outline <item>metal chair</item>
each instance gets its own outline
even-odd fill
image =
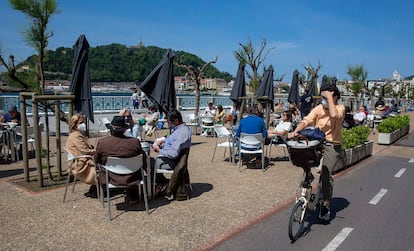
[[[15,129],[14,140],[14,144],[17,150],[17,147],[18,145],[20,150],[22,147],[23,142],[22,133],[22,126],[16,126]],[[34,146],[35,141],[34,136],[34,130],[33,126],[28,126],[27,128],[26,126],[27,134],[27,143],[31,145],[32,152],[34,152],[35,147]],[[17,157],[17,161],[21,160],[20,159],[20,155],[18,151],[16,155]]]
[[[141,191],[141,185],[143,189],[143,194],[145,206],[147,214],[149,214],[148,203],[145,174],[143,168],[144,165],[143,160],[143,155],[141,154],[136,156],[127,158],[108,157],[107,161],[105,165],[100,166],[105,169],[106,179],[107,206],[108,208],[108,221],[112,220],[111,219],[110,200],[110,189],[126,189],[137,186],[138,190]],[[133,184],[129,184],[115,185],[109,182],[109,171],[116,174],[125,175],[132,174],[139,171],[141,172],[141,180],[139,180]]]
[[[225,147],[224,156],[225,157],[227,148],[229,151],[229,155],[230,153],[229,159],[232,163],[234,159],[235,161],[234,154],[234,146],[235,146],[233,137],[232,133],[223,126],[217,126],[219,127],[214,127],[214,129],[216,136],[216,142],[211,161],[213,162],[215,155],[215,154],[217,147]],[[225,138],[226,140],[222,142],[218,142],[220,138]]]
[[[110,131],[109,130],[106,126],[108,124],[110,124],[110,122],[106,117],[102,117],[97,119],[98,123],[98,135],[97,135],[99,139],[100,132],[101,133],[106,134]]]
[[[160,169],[154,168],[153,185],[152,190],[153,188],[153,193],[155,196],[156,178],[158,173],[167,174],[171,175],[170,185],[170,189],[171,195],[175,195],[175,194],[179,188],[176,186],[181,185],[174,182],[178,179],[181,179],[185,184],[186,189],[189,189],[186,191],[192,191],[192,187],[189,176],[188,169],[188,159],[190,148],[186,148],[181,151],[180,154],[175,162],[176,162],[176,167],[174,170],[164,169]],[[187,200],[190,196],[187,192]]]
[[[215,127],[214,122],[214,117],[212,116],[204,116],[206,117],[202,117],[201,122],[202,120],[201,127],[205,130],[209,130],[214,138],[215,135],[214,128]]]
[[[273,146],[278,147],[282,147],[285,155],[285,157],[289,157],[287,149],[286,140],[283,136],[275,136],[271,138],[270,144],[269,155],[269,159],[271,156],[271,151]]]
[[[197,118],[196,118],[194,113],[188,113],[184,114],[184,121],[186,124],[187,125],[193,128],[193,131],[192,129],[193,134],[197,135],[198,128],[200,127],[200,124]]]
[[[245,133],[241,133],[239,138],[238,149],[239,160],[238,163],[239,173],[240,169],[242,160],[241,155],[244,154],[261,154],[261,158],[262,170],[264,173],[265,169],[264,147],[264,139],[262,133],[250,134]]]
[[[76,181],[76,176],[75,178],[72,172],[74,159],[75,160],[81,158],[85,158],[94,160],[92,155],[77,155],[75,156],[71,153],[64,147],[63,148],[67,156],[68,168],[67,179],[66,183],[65,188],[63,199],[63,203],[64,203],[66,198],[67,192],[68,187],[70,183],[71,176],[73,176],[73,180],[72,193],[74,192]],[[99,200],[100,194],[99,186],[97,176],[97,171],[95,168],[95,179],[97,190],[98,198]]]

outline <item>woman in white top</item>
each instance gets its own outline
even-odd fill
[[[367,117],[365,112],[365,108],[364,106],[360,106],[359,109],[359,111],[353,115],[353,119],[355,120],[355,124],[358,125],[362,125],[366,119]]]
[[[282,112],[281,119],[282,117],[282,121],[279,123],[277,125],[273,130],[268,130],[268,133],[269,137],[276,136],[280,137],[279,136],[283,137],[287,136],[288,132],[290,132],[293,130],[292,119],[292,114],[289,110],[285,110],[287,111]]]
[[[124,109],[122,109],[119,113],[120,116],[124,117],[126,123],[129,127],[125,130],[124,134],[127,138],[128,137],[138,138],[139,134],[139,130],[140,128],[139,124],[134,121],[132,117],[131,112],[126,108]]]

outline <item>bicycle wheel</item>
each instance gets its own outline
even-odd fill
[[[304,202],[300,200],[298,201],[297,201],[292,210],[289,221],[289,227],[288,231],[289,237],[292,242],[296,241],[301,235],[303,230],[305,218],[306,216],[306,208],[303,207]]]

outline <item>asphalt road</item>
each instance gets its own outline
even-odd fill
[[[225,241],[213,250],[360,250],[413,250],[414,242],[414,222],[412,213],[414,207],[410,187],[413,183],[414,177],[414,162],[410,162],[411,159],[380,156],[373,156],[355,165],[351,170],[336,178],[334,184],[334,193],[331,206],[331,212],[332,220],[327,223],[319,220],[315,212],[310,216],[306,233],[294,243],[290,242],[287,231],[288,227],[288,218],[293,204],[284,208],[276,214],[267,218]]]

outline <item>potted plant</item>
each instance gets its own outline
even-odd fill
[[[343,139],[342,146],[346,160],[345,162],[345,166],[348,166],[372,154],[373,147],[373,142],[368,140],[370,133],[370,129],[365,126],[359,126],[348,129],[342,129],[342,135]]]
[[[409,127],[410,119],[408,115],[398,115],[400,116],[390,117],[385,119],[377,126],[378,134],[378,144],[387,144],[387,145],[391,144],[400,138],[408,133],[409,129]]]

